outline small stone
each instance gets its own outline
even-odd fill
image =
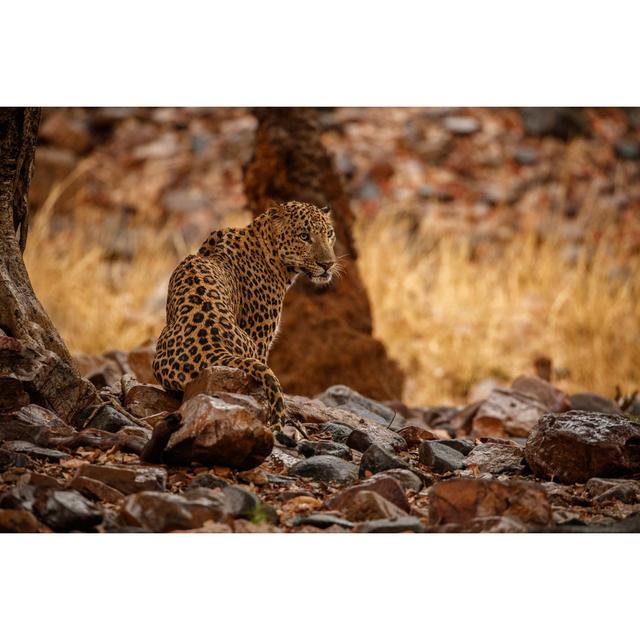
[[[164,412],[174,412],[180,407],[181,401],[169,393],[158,386],[145,384],[137,384],[126,391],[125,399],[125,408],[133,415],[139,418],[143,418]]]
[[[411,470],[410,465],[405,460],[374,444],[367,449],[362,456],[360,463],[359,474],[360,477],[366,477],[367,473],[374,474],[391,469],[401,468]]]
[[[457,135],[469,135],[475,133],[480,130],[480,123],[475,118],[463,116],[449,116],[444,118],[443,125],[445,129]]]
[[[403,533],[407,532],[420,533],[426,532],[426,528],[417,517],[409,516],[405,516],[397,519],[382,519],[365,522],[355,527],[354,531],[358,533]]]
[[[208,395],[217,396],[219,392],[247,395],[254,395],[262,398],[263,394],[259,386],[249,377],[247,373],[239,369],[225,366],[212,366],[202,370],[196,379],[188,383],[185,388],[184,397],[185,402],[199,393],[203,393]]]
[[[520,165],[527,166],[535,164],[538,160],[538,156],[537,152],[533,149],[529,147],[518,147],[515,151],[514,158]]]
[[[29,442],[16,440],[4,443],[3,448],[6,450],[24,454],[34,458],[44,459],[52,461],[58,461],[70,458],[69,454],[48,448],[40,447]]]
[[[424,485],[423,480],[415,473],[407,469],[397,468],[395,469],[389,469],[374,475],[369,479],[371,480],[388,477],[392,478],[398,482],[405,491],[410,490],[418,493]]]
[[[320,425],[321,431],[329,433],[333,441],[343,444],[346,443],[349,436],[354,428],[343,424],[327,422]]]
[[[386,449],[398,451],[402,451],[407,449],[407,444],[404,438],[383,426],[373,423],[369,423],[359,428],[354,428],[345,442],[348,447],[360,452],[364,452],[374,444]]]
[[[518,436],[527,437],[536,424],[540,417],[548,411],[547,407],[534,398],[512,389],[495,389],[481,405],[473,418],[472,427],[472,433],[473,437],[488,436]]]
[[[102,405],[94,416],[85,427],[106,431],[111,433],[115,433],[123,427],[131,425],[131,419],[125,416],[111,405]],[[91,413],[91,409],[86,411],[86,418]]]
[[[352,463],[336,457],[328,455],[319,455],[298,462],[291,467],[288,471],[289,475],[303,477],[322,482],[329,482],[334,481],[341,484],[350,483],[358,479],[358,468]]]
[[[130,495],[123,501],[120,511],[120,518],[123,524],[143,528],[150,531],[161,532],[172,531],[182,529],[194,529],[200,527],[207,521],[221,522],[229,516],[226,499],[219,490],[197,489],[198,492],[210,491],[206,496],[200,493],[193,497],[157,492],[142,492]]]
[[[406,516],[406,511],[400,509],[395,505],[374,491],[361,490],[354,495],[351,500],[345,500],[340,510],[348,520],[355,522],[360,522],[383,519],[395,519]]]
[[[74,429],[62,421],[56,414],[49,410],[34,404],[29,404],[18,409],[7,413],[0,414],[0,441],[9,441],[18,440],[32,443],[46,448],[54,438],[68,436],[74,434]]]
[[[223,487],[222,492],[226,499],[230,513],[236,518],[245,518],[254,521],[266,521],[276,525],[279,521],[277,513],[273,507],[262,502],[257,495],[237,485]]]
[[[212,489],[228,487],[229,482],[223,478],[207,472],[203,472],[196,475],[189,485],[189,489],[202,488],[207,488]]]
[[[541,378],[534,376],[521,375],[512,382],[512,389],[536,399],[551,412],[563,412],[571,409],[571,402],[569,396],[562,391]]]
[[[591,477],[614,477],[640,472],[640,426],[621,415],[617,415],[580,411],[571,411],[561,414],[546,414],[539,422],[536,428],[528,438],[525,448],[526,459],[533,472],[538,476],[567,483],[585,482]]]
[[[306,457],[310,457],[320,455],[332,455],[347,460],[351,460],[352,458],[351,449],[346,445],[335,442],[317,441],[303,440],[298,443],[298,451]]]
[[[410,512],[410,505],[404,492],[403,488],[398,481],[390,476],[386,476],[378,474],[369,479],[347,488],[340,492],[329,497],[325,502],[326,506],[332,510],[344,511],[355,499],[358,494],[364,491],[369,492],[374,492],[392,504],[397,508],[406,513]]]
[[[436,524],[458,523],[466,525],[479,518],[506,516],[520,521],[526,524],[546,525],[551,522],[551,509],[546,493],[542,487],[532,482],[513,480],[505,481],[465,478],[457,478],[436,483],[429,490],[429,507],[430,521]]]
[[[100,481],[87,477],[75,476],[69,484],[69,488],[76,490],[90,498],[93,498],[104,502],[113,503],[117,503],[124,497],[123,493]]]
[[[321,529],[326,529],[332,526],[338,526],[345,529],[352,529],[354,525],[349,521],[329,513],[315,513],[305,516],[298,516],[292,521],[292,526],[312,526]]]
[[[415,425],[411,425],[404,428],[397,433],[406,441],[408,447],[412,447],[419,446],[422,441],[427,440],[435,440],[436,436],[430,431],[424,428]]]
[[[461,453],[465,456],[472,452],[476,445],[473,441],[467,439],[463,439],[455,438],[456,439],[444,440],[439,440],[438,443],[445,446],[452,448]]]
[[[0,509],[0,533],[35,533],[48,530],[34,517],[34,515],[27,511],[15,509]]]
[[[624,160],[636,160],[640,159],[640,143],[634,140],[621,140],[616,142],[614,146],[616,156]]]
[[[570,408],[573,410],[619,415],[622,413],[614,401],[599,395],[592,393],[581,393],[570,396]]]
[[[585,492],[598,503],[605,503],[618,500],[626,504],[635,504],[640,502],[640,481],[627,479],[614,479],[592,478],[585,485]]]
[[[245,408],[204,394],[198,394],[183,404],[180,410],[182,425],[170,438],[164,453],[165,460],[172,464],[189,464],[195,461],[208,466],[218,465],[241,469],[250,469],[262,463],[272,451],[274,442],[272,431]]]
[[[18,485],[22,486],[27,485],[32,485],[38,487],[48,487],[58,489],[63,489],[64,487],[55,478],[41,473],[34,472],[30,472],[21,476]]]
[[[133,373],[138,381],[143,384],[157,384],[153,370],[153,360],[155,356],[155,351],[156,347],[155,342],[150,342],[142,345],[130,351],[126,356],[126,361],[129,368]]]
[[[425,441],[421,443],[419,450],[419,461],[435,473],[441,474],[463,469],[465,466],[465,456],[460,452],[437,441]]]
[[[579,135],[589,135],[590,128],[583,108],[571,107],[526,107],[521,109],[521,115],[525,134],[533,136],[554,136],[566,140]]]
[[[524,461],[524,453],[522,448],[517,446],[507,444],[485,443],[481,443],[475,447],[466,459],[466,467],[472,469],[476,469],[482,473],[490,473],[494,475],[506,474],[513,475],[523,474],[525,468]]]
[[[124,465],[103,465],[85,464],[77,470],[75,478],[87,477],[99,481],[126,495],[143,491],[166,491],[167,471],[161,467]]]

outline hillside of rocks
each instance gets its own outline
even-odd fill
[[[83,418],[81,428],[75,429],[39,403],[33,391],[33,369],[0,378],[0,532],[334,532],[338,533],[539,532],[611,532],[640,531],[640,401],[632,395],[614,400],[588,393],[568,396],[541,377],[520,376],[508,387],[487,388],[485,397],[467,406],[408,407],[398,402],[379,403],[339,384],[312,398],[289,395],[285,398],[291,426],[275,436],[265,425],[264,398],[241,371],[224,367],[207,370],[181,394],[168,393],[153,383],[150,366],[153,346],[127,352],[117,351],[77,360],[78,367],[100,390],[101,405]],[[0,366],[27,355],[17,339],[0,336]]]

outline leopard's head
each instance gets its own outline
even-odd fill
[[[336,239],[328,207],[320,208],[315,205],[294,201],[272,205],[266,213],[271,217],[274,241],[278,243],[277,249],[279,257],[290,273],[296,274],[305,273],[315,284],[326,284],[330,282],[337,268],[337,262],[333,247]]]

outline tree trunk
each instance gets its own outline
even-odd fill
[[[270,363],[287,392],[313,396],[334,384],[345,384],[370,397],[378,399],[398,399],[402,393],[403,376],[396,364],[388,358],[384,346],[372,336],[372,321],[367,293],[359,276],[355,260],[357,256],[352,234],[353,214],[331,157],[321,142],[317,110],[304,108],[261,108],[254,111],[258,121],[254,155],[245,168],[244,185],[250,208],[255,216],[262,213],[270,200],[282,201],[297,200],[330,207],[337,237],[336,255],[343,256],[344,274],[329,287],[320,289],[301,277],[286,296],[280,334],[270,354]]]
[[[40,115],[39,108],[0,108],[0,378],[16,378],[22,381],[32,400],[49,407],[67,421],[72,421],[76,413],[97,399],[95,388],[76,371],[67,348],[34,293],[22,257],[28,236],[29,220],[27,197],[32,172]]]

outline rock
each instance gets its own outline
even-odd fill
[[[318,455],[295,463],[288,471],[289,475],[303,477],[322,482],[329,482],[334,481],[341,484],[350,483],[358,479],[358,468],[352,463],[330,455]]]
[[[139,382],[143,384],[157,384],[153,370],[153,360],[155,356],[156,344],[152,342],[140,346],[130,351],[127,355],[127,362],[129,367]]]
[[[4,443],[3,448],[16,453],[21,453],[36,458],[44,459],[52,461],[58,461],[70,458],[69,454],[52,449],[40,447],[29,442],[17,440]]]
[[[530,107],[521,109],[522,122],[526,134],[532,136],[554,136],[565,140],[580,135],[589,135],[590,128],[583,108],[567,107]]]
[[[450,427],[454,434],[454,437],[463,434],[467,434],[472,430],[473,420],[484,401],[480,401],[472,404],[464,408],[453,413],[449,418]]]
[[[331,437],[333,441],[344,444],[353,430],[353,428],[343,424],[327,422],[320,425],[321,431],[328,433]]]
[[[123,373],[117,363],[110,359],[103,356],[98,356],[82,354],[75,354],[73,358],[74,363],[83,377],[87,378],[98,388],[113,386],[118,383]]]
[[[104,431],[115,433],[126,426],[131,426],[131,419],[125,416],[114,407],[108,404],[100,407],[95,414],[84,427],[87,427]],[[81,414],[79,420],[81,423],[89,417],[94,408],[90,407]]]
[[[424,428],[414,425],[410,425],[397,432],[406,442],[408,447],[414,447],[419,445],[423,440],[435,440],[436,436],[430,431]]]
[[[528,147],[518,147],[515,151],[513,156],[517,163],[524,166],[534,165],[538,160],[538,155],[535,149]]]
[[[623,416],[581,411],[570,411],[563,414],[548,414],[543,417],[529,437],[525,447],[525,457],[532,471],[538,476],[567,483],[585,482],[591,477],[613,477],[640,472],[640,426]]]
[[[345,507],[352,502],[359,493],[363,491],[376,493],[395,506],[406,513],[410,512],[410,506],[403,489],[400,483],[394,478],[380,474],[369,479],[347,488],[329,497],[325,502],[326,506],[332,510],[344,511]]]
[[[570,398],[570,408],[574,410],[618,415],[622,413],[614,401],[599,395],[592,393],[573,394]]]
[[[512,389],[495,389],[485,401],[479,407],[472,420],[472,433],[473,437],[488,436],[518,436],[527,437],[541,416],[548,411],[546,407],[536,399]]]
[[[437,441],[423,441],[420,446],[419,451],[419,461],[433,472],[440,474],[446,473],[465,468],[465,456],[460,452]]]
[[[0,533],[34,533],[48,531],[34,516],[33,514],[27,511],[14,509],[0,509]]]
[[[218,465],[241,469],[250,469],[262,463],[270,453],[273,447],[273,435],[270,429],[245,408],[204,394],[198,394],[183,404],[179,412],[182,426],[171,436],[164,453],[165,459],[171,464],[183,464],[188,465],[193,461],[209,466]]]
[[[242,370],[235,368],[223,366],[213,366],[202,370],[196,379],[188,383],[185,389],[183,402],[185,402],[199,393],[216,396],[221,392],[255,396],[262,400],[264,395],[260,387]]]
[[[365,522],[355,527],[354,531],[358,533],[403,533],[407,532],[422,533],[426,532],[426,529],[417,517],[409,516],[405,516],[397,519],[384,519]]]
[[[188,489],[203,488],[207,488],[212,489],[228,487],[229,482],[223,478],[207,472],[203,472],[196,475],[189,485]]]
[[[22,407],[29,405],[31,401],[29,395],[24,389],[23,383],[19,380],[10,376],[2,375],[0,378],[0,414],[18,410]]]
[[[511,475],[523,474],[525,468],[524,461],[524,453],[522,448],[514,445],[490,443],[481,443],[475,447],[465,460],[467,468],[475,469],[482,473],[490,473],[494,475],[506,474]]]
[[[0,472],[12,467],[17,467],[22,468],[28,465],[29,461],[26,455],[7,449],[3,446],[0,446]]]
[[[568,411],[571,407],[571,402],[569,396],[562,391],[541,378],[534,376],[521,375],[512,382],[512,389],[536,399],[551,412],[561,412]]]
[[[457,523],[467,525],[478,519],[499,516],[505,516],[530,525],[548,525],[551,521],[551,509],[545,490],[535,483],[516,480],[503,481],[465,478],[457,478],[436,483],[428,490],[430,523],[438,524]]]
[[[377,423],[384,427],[388,427],[392,422],[400,428],[404,426],[405,420],[402,416],[392,409],[381,403],[366,397],[354,390],[344,385],[335,385],[330,387],[316,398],[328,407],[339,408],[349,412],[361,418],[367,422]]]
[[[438,443],[444,446],[452,448],[461,453],[465,456],[472,452],[476,445],[472,440],[455,438],[448,440],[439,440]]]
[[[35,472],[29,472],[20,477],[18,484],[19,486],[30,485],[38,487],[49,487],[59,489],[65,488],[53,477],[43,474]]]
[[[221,522],[229,516],[227,502],[220,490],[197,489],[197,495],[189,498],[189,491],[183,495],[155,492],[142,492],[130,495],[122,503],[119,517],[123,524],[143,528],[150,531],[163,532],[185,529],[194,529],[202,526],[206,521]],[[206,498],[201,492],[208,491]]]
[[[397,469],[390,469],[376,474],[371,477],[370,480],[389,477],[397,481],[405,491],[410,490],[417,492],[421,490],[424,485],[423,480],[415,473],[407,469],[395,468]]]
[[[592,478],[585,484],[585,490],[588,495],[598,503],[603,503],[618,500],[626,504],[636,504],[640,502],[640,481],[627,479],[614,479]]]
[[[227,505],[231,515],[235,518],[243,518],[248,519],[254,522],[268,522],[272,524],[277,524],[279,520],[276,510],[271,506],[266,504],[255,494],[237,485],[222,487],[222,492],[227,501]]]
[[[480,123],[475,118],[463,116],[449,116],[444,118],[443,125],[446,130],[457,135],[470,135],[480,130]]]
[[[167,471],[159,467],[136,465],[105,465],[85,464],[77,470],[74,480],[83,477],[99,481],[126,495],[143,491],[166,491]]]
[[[359,428],[354,428],[346,440],[346,445],[351,448],[361,452],[365,451],[371,446],[375,444],[382,448],[397,451],[402,451],[407,449],[407,444],[403,437],[383,426],[371,422]]]
[[[63,446],[68,449],[76,449],[80,447],[86,447],[95,448],[107,451],[114,447],[123,451],[140,454],[151,436],[151,431],[138,426],[126,426],[116,433],[112,433],[96,429],[89,428],[64,438],[56,438],[54,442],[55,446]]]
[[[69,484],[69,488],[76,490],[88,497],[109,503],[117,503],[125,497],[123,493],[104,483],[88,477],[80,476],[75,476]]]
[[[338,526],[347,529],[352,529],[354,525],[349,521],[329,513],[315,513],[305,516],[298,516],[292,521],[292,526],[312,526],[321,529],[326,529],[332,526]]]
[[[409,463],[400,457],[395,455],[376,445],[372,445],[363,454],[360,462],[359,477],[366,477],[367,473],[374,474],[391,469],[395,469],[399,468],[412,470]]]
[[[140,418],[146,418],[153,415],[164,412],[174,412],[180,407],[181,401],[158,386],[150,385],[137,384],[126,391],[125,400],[125,408],[134,416]]]
[[[76,531],[93,531],[103,518],[102,513],[90,502],[75,490],[59,490],[47,487],[37,487],[30,485],[16,487],[0,497],[0,508],[19,509],[31,512],[43,523],[55,531],[63,532]]]
[[[614,148],[617,157],[624,160],[636,160],[640,159],[640,143],[634,140],[620,140],[615,143]]]
[[[317,441],[303,440],[298,443],[298,451],[306,457],[310,457],[320,455],[332,455],[347,460],[351,460],[352,458],[351,449],[346,445],[335,442]]]
[[[59,110],[54,110],[44,121],[39,131],[40,137],[47,142],[51,143],[56,147],[73,151],[78,153],[82,153],[90,147],[91,141],[90,133],[87,125],[84,119],[73,115],[65,111]]]
[[[374,491],[361,490],[354,494],[351,499],[344,501],[340,509],[347,519],[354,522],[362,522],[371,520],[390,519],[395,519],[406,516],[406,512],[381,496],[381,495]]]
[[[54,438],[68,436],[74,433],[74,429],[65,423],[53,412],[34,404],[30,404],[0,415],[0,441],[17,440],[29,442],[46,448]]]

